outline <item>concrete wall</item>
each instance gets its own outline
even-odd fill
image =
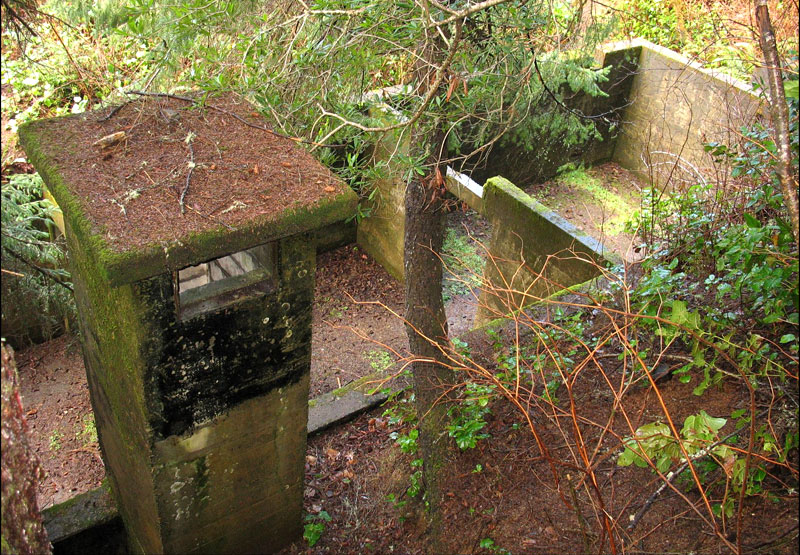
[[[606,96],[591,96],[585,93],[565,94],[564,103],[571,109],[588,116],[604,115],[593,121],[601,138],[590,138],[577,144],[565,146],[564,136],[553,137],[549,132],[543,132],[541,136],[532,138],[527,146],[519,146],[501,141],[493,147],[488,159],[475,168],[466,167],[459,169],[463,173],[469,173],[476,182],[482,183],[494,176],[501,175],[521,187],[543,182],[555,176],[560,168],[568,163],[590,165],[610,160],[614,152],[623,114],[629,100],[629,93],[636,75],[637,53],[626,49],[597,52],[595,68],[611,67],[607,81],[597,84]],[[565,113],[563,109],[544,93],[530,113]]]
[[[495,319],[506,316],[569,287],[583,283],[600,275],[600,265],[608,263],[608,255],[604,256],[601,245],[502,177],[496,177],[487,181],[483,189],[483,199],[486,215],[492,223],[492,235],[489,246],[491,258],[487,260],[484,269],[484,279],[487,285],[481,291],[474,327],[480,327]]]
[[[638,69],[630,93],[630,103],[624,111],[622,132],[617,142],[613,157],[614,161],[645,178],[654,177],[654,184],[664,185],[670,175],[674,184],[684,180],[697,182],[697,174],[709,171],[711,159],[703,150],[704,143],[714,141],[730,144],[737,143],[740,126],[752,123],[757,115],[762,103],[747,84],[715,71],[706,69],[679,54],[641,39],[634,40],[604,45],[603,52],[628,52],[638,60]]]
[[[372,200],[362,200],[363,207],[370,211],[370,215],[359,223],[357,234],[358,244],[375,259],[394,277],[400,281],[404,281],[404,263],[405,183],[403,179],[404,170],[397,161],[397,155],[407,155],[409,150],[408,136],[403,134],[406,130],[398,129],[381,136],[377,142],[373,154],[373,163],[382,166],[386,175],[374,183],[378,190]],[[386,105],[380,104],[372,107],[372,115],[381,118],[385,124],[390,125],[397,122],[403,116]]]
[[[310,354],[311,314],[315,266],[313,233],[303,234],[281,241],[275,294],[239,302],[236,306],[182,320],[176,313],[171,273],[114,288],[99,273],[67,220],[67,229],[87,372],[99,437],[111,485],[127,529],[132,552],[202,553],[271,552],[300,536]]]

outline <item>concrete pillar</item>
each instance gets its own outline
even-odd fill
[[[128,534],[130,551],[141,553],[266,553],[279,549],[300,536],[309,382],[312,308],[315,267],[315,231],[354,213],[356,195],[320,166],[313,181],[305,183],[299,170],[286,179],[253,178],[251,198],[264,201],[264,210],[245,220],[231,211],[231,219],[209,218],[200,230],[175,235],[175,224],[159,235],[144,224],[127,226],[125,238],[107,233],[102,214],[93,212],[98,202],[78,181],[93,178],[101,189],[109,179],[103,172],[103,158],[85,141],[110,129],[94,113],[31,123],[20,130],[21,143],[63,211],[92,403],[106,470]],[[308,155],[287,139],[278,148],[285,166],[301,158],[309,165]],[[181,124],[201,136],[206,114],[180,112]],[[130,173],[150,162],[143,152],[130,156]],[[165,108],[143,101],[138,107],[140,119]],[[206,187],[227,186],[198,180],[191,192],[198,198]],[[225,134],[254,132],[231,119]],[[65,141],[72,140],[70,165],[62,164]],[[222,163],[233,154],[224,143],[216,145]],[[174,131],[174,121],[164,121],[164,136]],[[175,206],[163,219],[184,217]],[[294,187],[297,193],[281,196],[277,192]],[[139,241],[136,235],[147,232],[149,241]],[[249,146],[259,150],[259,134]]]

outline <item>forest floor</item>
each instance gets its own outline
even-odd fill
[[[740,523],[726,519],[720,536],[709,532],[703,497],[686,482],[655,496],[662,480],[648,469],[618,466],[619,440],[633,428],[658,418],[663,402],[677,422],[703,409],[714,416],[728,415],[748,397],[741,386],[724,383],[699,397],[692,394],[692,385],[669,379],[656,390],[641,380],[625,390],[625,422],[614,420],[615,402],[606,381],[624,382],[626,370],[616,357],[607,357],[600,372],[584,372],[569,394],[577,412],[608,426],[586,427],[582,441],[589,446],[597,489],[577,465],[552,463],[574,460],[580,452],[567,422],[558,417],[535,419],[536,439],[519,408],[501,397],[491,402],[485,431],[492,437],[479,441],[476,448],[454,453],[445,473],[442,536],[450,553],[574,553],[611,551],[605,527],[612,527],[617,550],[633,553],[719,553],[737,542],[732,530],[740,529],[743,552],[797,553],[798,514],[795,496],[760,495],[746,498]],[[301,539],[283,553],[430,553],[424,505],[414,493],[412,455],[397,448],[396,435],[408,433],[409,425],[394,422],[384,406],[308,439],[304,507],[311,536],[319,536],[314,546]],[[395,360],[390,351],[405,352],[406,338],[402,321],[385,310],[403,311],[404,287],[354,244],[319,255],[313,322],[311,398],[377,370],[391,370]],[[39,507],[46,507],[98,486],[104,477],[78,339],[67,335],[16,353],[23,400],[34,447],[47,474],[39,489]],[[451,335],[466,337],[474,359],[488,368],[495,368],[516,330],[499,328],[494,334],[467,334],[476,303],[452,273],[444,281]],[[574,184],[574,196],[559,199],[575,213],[562,214],[576,226],[596,236],[613,235],[606,244],[621,254],[631,254],[632,237],[624,236],[608,206],[581,195],[588,188]],[[450,214],[451,234],[470,243],[478,254],[489,238],[489,226],[472,212]],[[612,179],[619,197],[634,198],[638,184],[618,166],[606,165],[583,172],[590,178]],[[554,187],[544,184],[531,192],[544,202],[555,203]],[[650,498],[653,504],[633,529],[623,528]],[[588,315],[586,325],[598,330],[609,323]],[[767,479],[777,483],[787,478],[778,467]],[[401,394],[394,406],[399,413],[408,399]],[[603,491],[602,505],[594,491]],[[550,310],[537,316],[549,320]]]

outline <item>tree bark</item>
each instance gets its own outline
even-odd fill
[[[798,200],[797,180],[792,171],[792,156],[789,138],[789,117],[775,36],[772,27],[767,4],[767,0],[756,0],[756,19],[759,30],[759,41],[764,57],[767,72],[770,95],[770,113],[773,124],[778,157],[777,171],[785,203],[789,212],[793,235],[796,243],[800,238],[800,204]]]
[[[435,547],[441,543],[441,515],[439,509],[442,498],[440,471],[449,459],[449,442],[445,428],[447,420],[447,393],[454,380],[452,371],[442,363],[444,358],[436,344],[447,343],[447,324],[442,295],[442,268],[439,256],[444,237],[445,217],[442,200],[434,188],[416,179],[407,185],[406,197],[405,246],[406,305],[406,325],[411,353],[416,360],[411,366],[414,379],[415,402],[419,421],[419,444],[424,464],[423,469],[426,500],[428,504],[430,520],[430,536]]]
[[[446,430],[447,418],[447,393],[454,382],[453,372],[444,364],[445,360],[439,346],[448,342],[447,322],[442,294],[442,267],[440,255],[445,233],[445,212],[441,176],[445,173],[440,166],[440,153],[445,137],[441,122],[435,114],[415,122],[410,130],[416,156],[425,156],[427,175],[421,180],[415,175],[406,186],[405,201],[404,265],[406,284],[406,327],[411,355],[415,360],[411,365],[414,382],[415,404],[418,417],[419,445],[423,461],[423,474],[429,522],[429,536],[433,553],[447,552],[442,532],[442,517],[440,509],[444,493],[441,486],[442,469],[446,466],[451,451]],[[463,20],[458,22],[449,49],[440,35],[433,33],[420,45],[414,79],[424,91],[427,86],[429,94],[446,94],[445,74],[461,35]]]
[[[12,350],[3,345],[2,352],[2,553],[41,555],[52,553],[52,549],[42,522],[36,498],[37,481],[43,477],[43,472],[36,457],[28,443],[26,425],[16,380],[17,373]]]

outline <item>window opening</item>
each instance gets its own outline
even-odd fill
[[[243,301],[266,295],[275,289],[275,276],[277,243],[269,243],[200,264],[182,269],[175,273],[176,289],[176,307],[178,316],[181,321],[224,308]]]

